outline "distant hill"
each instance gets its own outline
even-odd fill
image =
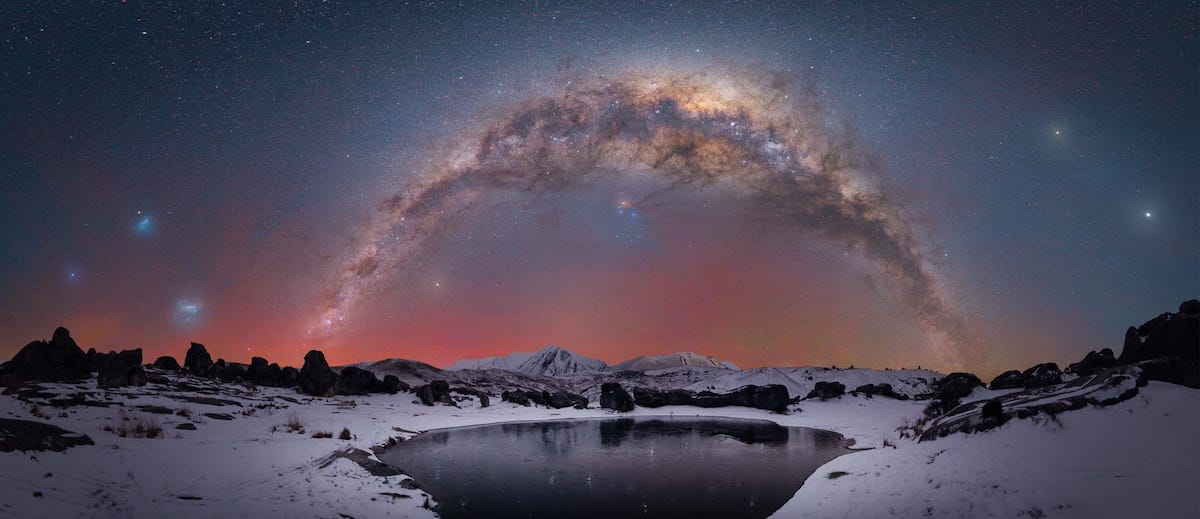
[[[463,359],[456,362],[445,369],[449,371],[455,371],[473,369],[477,370],[490,369],[495,369],[514,370],[530,358],[536,354],[533,352],[516,352],[503,356],[497,356],[474,359]]]
[[[654,356],[644,356],[624,361],[609,368],[614,371],[628,370],[633,371],[646,371],[666,369],[681,367],[697,367],[738,370],[739,368],[731,362],[718,360],[713,357],[690,352],[680,352],[676,353]]]

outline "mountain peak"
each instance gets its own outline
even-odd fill
[[[551,344],[530,357],[512,370],[535,375],[558,376],[568,374],[602,370],[608,367],[603,361],[582,356],[557,346]]]

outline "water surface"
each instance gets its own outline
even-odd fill
[[[767,421],[714,418],[641,417],[637,418],[568,420],[499,424],[432,431],[402,443],[379,456],[384,462],[398,467],[422,485],[439,503],[438,513],[444,518],[507,518],[538,519],[561,518],[679,517],[764,518],[782,506],[820,465],[848,451],[840,434],[809,428],[784,427]]]

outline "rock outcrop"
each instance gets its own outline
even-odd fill
[[[209,371],[214,364],[211,356],[203,345],[198,343],[192,342],[187,352],[186,352],[184,365],[185,369],[194,375],[204,377],[208,376]]]
[[[138,348],[133,350],[126,350],[119,352],[110,352],[106,354],[94,354],[93,360],[98,372],[97,379],[99,387],[105,388],[109,387],[140,386],[147,384],[147,379],[142,365],[142,350]]]
[[[635,406],[633,398],[619,383],[608,382],[601,385],[600,406],[603,408],[612,409],[621,412],[629,412],[633,410]]]
[[[1174,383],[1192,387],[1200,387],[1200,301],[1193,299],[1181,303],[1177,313],[1164,313],[1136,328],[1130,327],[1127,331],[1123,349],[1116,362],[1121,365],[1137,364],[1141,369],[1144,380],[1154,380]]]
[[[1017,370],[1011,370],[1000,374],[992,380],[988,387],[993,390],[1010,389],[1019,389],[1024,387],[1025,381],[1021,372]]]
[[[0,374],[11,382],[31,380],[44,381],[74,381],[89,378],[92,367],[85,353],[70,336],[69,332],[66,328],[60,327],[55,330],[50,341],[34,341],[26,345],[8,362],[4,364]]]
[[[304,363],[299,372],[298,381],[302,393],[314,396],[332,396],[334,386],[337,381],[337,375],[330,367],[321,351],[317,350],[311,350],[304,356]]]
[[[171,356],[160,356],[155,361],[153,366],[157,369],[171,371],[180,371],[182,368],[175,358]]]
[[[455,403],[451,397],[448,383],[446,381],[436,380],[425,385],[417,387],[415,391],[422,404],[428,406],[432,406],[436,403],[442,403],[453,406]]]
[[[937,385],[935,396],[939,399],[946,402],[952,401],[956,401],[969,395],[975,388],[983,385],[979,378],[972,373],[956,372],[948,375],[935,385]]]
[[[334,394],[345,395],[365,395],[371,392],[379,392],[382,382],[377,378],[373,372],[356,367],[352,366],[343,368],[337,381],[334,386]]]
[[[1033,389],[1045,387],[1062,383],[1062,373],[1056,363],[1042,363],[1025,370],[1022,374],[1024,381],[1024,387],[1027,389]]]
[[[1117,365],[1117,361],[1111,349],[1107,348],[1100,349],[1102,350],[1089,352],[1081,361],[1069,365],[1065,372],[1081,376],[1088,376],[1094,374],[1100,370],[1110,368]]]
[[[841,396],[845,393],[845,386],[841,382],[831,381],[820,381],[815,384],[813,389],[808,393],[805,399],[817,398],[823,401]]]

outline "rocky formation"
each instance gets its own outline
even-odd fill
[[[1181,303],[1177,313],[1164,313],[1136,328],[1132,327],[1127,330],[1124,347],[1116,362],[1121,365],[1135,364],[1141,368],[1144,379],[1168,382],[1194,387],[1200,387],[1200,301],[1193,299]]]
[[[975,388],[983,385],[979,378],[973,374],[960,372],[956,372],[948,375],[936,384],[937,388],[935,392],[935,397],[943,401],[956,401],[969,395]]]
[[[302,392],[312,396],[332,396],[334,386],[337,381],[337,375],[329,366],[322,352],[318,350],[311,350],[304,356],[304,363],[299,372],[298,382]]]
[[[1063,383],[1062,374],[1056,363],[1044,363],[1033,366],[1022,373],[1025,389],[1034,389]]]
[[[813,389],[807,394],[806,399],[818,398],[823,401],[829,399],[839,397],[845,393],[845,387],[842,383],[834,381],[821,381],[816,383]]]
[[[1137,378],[1135,374],[1123,372],[1119,369],[1109,369],[1090,376],[1080,377],[1067,383],[1015,392],[986,401],[977,401],[957,406],[931,422],[920,435],[920,441],[928,441],[958,432],[978,432],[996,427],[1013,418],[1030,418],[1041,415],[1049,419],[1059,413],[1089,406],[1108,406],[1131,398],[1137,394]]]
[[[298,369],[291,366],[282,368],[280,381],[279,383],[279,387],[289,388],[298,386],[300,373]]]
[[[1025,381],[1021,372],[1017,370],[1010,370],[999,375],[992,380],[988,387],[993,390],[1010,389],[1018,389],[1024,387]]]
[[[188,371],[194,375],[203,377],[208,375],[209,371],[213,365],[212,357],[203,345],[198,343],[192,342],[185,356],[184,366]]]
[[[390,374],[385,376],[381,383],[381,392],[384,393],[394,394],[402,390],[408,391],[409,386],[403,382],[395,375]]]
[[[688,405],[707,408],[734,406],[748,407],[779,412],[785,412],[790,399],[786,387],[776,384],[762,386],[748,385],[723,394],[706,391],[697,393],[686,390],[661,391],[647,388],[635,387],[632,392],[634,402],[637,406],[652,408],[668,405]]]
[[[1094,374],[1100,370],[1110,368],[1117,365],[1117,361],[1111,349],[1107,348],[1100,349],[1102,350],[1089,352],[1080,362],[1070,364],[1066,370],[1067,373],[1083,376],[1088,376]]]
[[[569,407],[580,409],[586,408],[589,400],[584,396],[559,390],[553,391],[544,391],[513,389],[515,390],[504,391],[501,396],[502,401],[510,402],[525,406],[534,405],[539,405],[559,409]]]
[[[351,366],[343,368],[334,386],[334,394],[343,395],[365,395],[371,392],[380,392],[382,382],[370,371]]]
[[[99,387],[141,386],[147,384],[147,378],[142,365],[142,350],[138,348],[133,350],[125,350],[118,353],[114,352],[93,355],[93,362],[98,371],[97,379]]]
[[[878,384],[867,384],[858,386],[853,392],[865,395],[869,397],[878,396],[882,396],[902,400],[906,400],[910,399],[907,395],[896,393],[892,385],[887,383],[880,383]]]
[[[29,380],[48,381],[72,381],[85,379],[89,377],[92,369],[87,357],[70,336],[69,332],[66,328],[60,327],[55,330],[50,341],[34,341],[25,346],[8,362],[0,370],[0,380],[5,381],[4,386]]]
[[[432,406],[436,403],[440,402],[452,406],[456,405],[451,397],[448,382],[437,380],[432,381],[428,384],[418,387],[415,391],[422,404],[428,406]]]
[[[282,371],[278,364],[269,364],[266,358],[259,357],[252,357],[250,365],[247,368],[244,377],[245,381],[258,386],[265,386],[269,387],[278,386],[282,375]]]
[[[633,398],[619,383],[611,383],[603,383],[601,387],[600,406],[603,408],[612,409],[621,412],[628,412],[633,410],[635,406]]]
[[[157,369],[169,371],[180,371],[182,368],[174,357],[170,356],[159,356],[154,363],[154,367]]]

